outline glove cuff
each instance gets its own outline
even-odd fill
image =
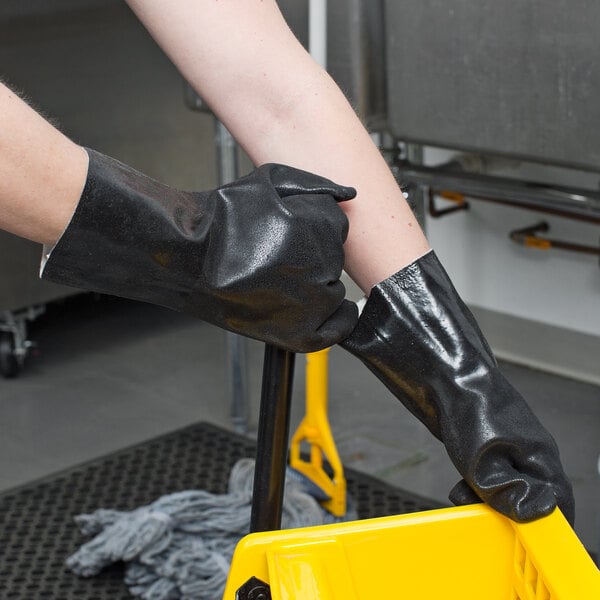
[[[358,357],[431,432],[443,442],[451,459],[464,479],[477,495],[502,512],[517,520],[527,520],[549,513],[558,502],[568,518],[572,518],[573,504],[571,487],[562,469],[556,444],[522,397],[500,372],[492,352],[471,313],[459,296],[434,252],[430,252],[383,282],[374,287],[356,328],[341,345]]]
[[[190,193],[178,191],[154,180],[116,160],[87,148],[89,156],[88,176],[79,202],[69,224],[53,248],[44,250],[41,277],[54,282],[97,292],[116,295],[179,309],[183,306],[182,300],[169,289],[172,282],[174,291],[183,291],[173,277],[179,270],[175,264],[184,254],[184,247],[193,229],[197,257],[199,243],[206,234],[208,224],[194,218],[198,213],[198,201]]]

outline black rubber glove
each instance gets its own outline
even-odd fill
[[[72,220],[48,258],[41,277],[55,282],[89,290],[149,302],[185,312],[226,329],[297,352],[315,351],[338,342],[351,332],[358,318],[355,304],[345,300],[345,290],[340,278],[344,262],[343,244],[348,232],[348,220],[336,202],[353,198],[356,191],[312,174],[281,165],[266,164],[242,179],[212,191],[197,193],[178,191],[153,180],[113,159],[88,149],[90,160],[87,182]]]
[[[562,468],[556,443],[539,421],[521,396],[500,372],[495,359],[473,316],[458,295],[447,274],[434,253],[430,252],[407,267],[373,288],[355,330],[342,346],[361,359],[368,367],[445,446],[449,456],[464,479],[450,492],[450,499],[457,504],[476,502],[479,498],[515,521],[529,521],[549,514],[558,505],[571,524],[574,519],[574,502],[571,485]]]

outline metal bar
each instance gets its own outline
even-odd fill
[[[290,412],[295,358],[295,354],[267,344],[265,348],[255,470],[250,530],[252,532],[276,530],[280,528],[281,520],[288,446]]]
[[[505,205],[537,211],[592,223],[600,223],[600,192],[588,189],[545,184],[501,177],[463,172],[458,170],[455,166],[443,165],[433,167],[401,162],[396,165],[398,169],[398,177],[400,184],[410,183],[430,187],[435,191],[450,190],[464,194],[470,198],[499,203]]]
[[[327,0],[309,0],[309,51],[312,57],[325,69],[327,69]]]
[[[521,229],[511,231],[509,235],[510,239],[515,242],[526,247],[542,250],[549,250],[554,248],[574,252],[593,255],[600,256],[600,246],[596,247],[557,239],[537,236],[540,233],[547,233],[550,229],[549,224],[545,222],[540,223]]]
[[[230,416],[234,431],[244,434],[248,431],[249,413],[249,407],[247,349],[246,339],[239,335],[227,331],[226,337],[228,374],[227,379],[227,393],[229,400],[230,412]]]
[[[423,186],[417,185],[406,186],[407,201],[419,223],[423,230],[426,231],[425,206],[425,191]],[[424,158],[424,153],[423,146],[415,144],[406,144],[406,152],[407,160],[412,164],[422,165]]]
[[[229,401],[231,419],[234,430],[239,433],[246,433],[248,429],[249,402],[248,397],[247,345],[245,338],[228,331],[226,335],[227,355],[227,393]],[[225,185],[237,179],[239,175],[239,167],[236,141],[224,125],[215,117],[215,146],[217,155],[218,185]]]
[[[550,242],[552,248],[560,249],[573,252],[597,256],[600,256],[600,246],[598,247],[588,246],[562,240],[551,238],[542,238]]]
[[[463,200],[458,202],[453,206],[448,207],[441,209],[437,207],[435,200],[436,192],[430,188],[428,191],[428,202],[429,214],[434,218],[438,218],[460,211],[468,210],[469,206],[468,202]]]
[[[232,182],[237,179],[239,170],[237,154],[237,143],[225,126],[219,120],[215,118],[215,144],[217,152],[217,159],[218,177],[219,185],[224,185]]]

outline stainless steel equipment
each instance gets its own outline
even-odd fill
[[[453,170],[450,182],[447,169],[422,167],[421,147],[428,145],[481,154],[600,172],[600,66],[596,58],[600,49],[600,4],[589,0],[533,0],[529,2],[485,0],[476,3],[466,0],[328,0],[328,69],[353,104],[368,128],[391,135],[392,147],[398,142],[407,143],[404,159],[396,162],[398,174],[418,215],[425,208],[421,190],[429,186],[452,185],[451,189],[469,194],[476,178],[477,193],[497,198],[498,185],[505,189],[501,178]],[[600,213],[598,189],[584,190],[572,197],[557,186],[511,181],[518,196],[534,187],[541,206],[551,207],[567,203],[567,211],[591,215]],[[299,39],[306,45],[307,1],[280,0],[281,10]]]
[[[533,161],[592,170],[600,170],[600,35],[600,4],[594,0],[478,0],[385,0],[385,15],[387,48],[389,125],[394,135],[402,140],[483,153],[502,154]]]

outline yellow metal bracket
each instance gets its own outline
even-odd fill
[[[320,488],[329,499],[322,502],[323,507],[335,516],[342,517],[346,512],[346,482],[341,461],[335,445],[327,414],[328,390],[328,349],[320,351],[306,355],[306,414],[292,437],[290,448],[290,466],[307,477]],[[302,443],[310,445],[309,460],[305,460],[301,454]],[[328,462],[332,472],[332,476],[324,469],[324,460]]]

